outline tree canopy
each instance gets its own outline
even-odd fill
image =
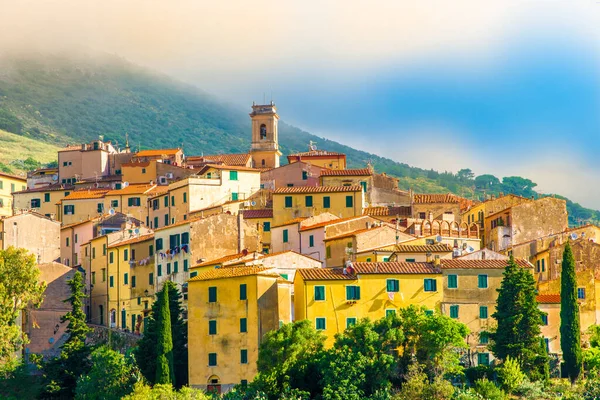
[[[565,371],[573,383],[579,376],[582,366],[582,360],[579,305],[577,299],[577,282],[575,261],[569,241],[564,248],[561,273],[561,299],[560,320],[561,347],[563,356]]]

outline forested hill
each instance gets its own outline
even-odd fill
[[[250,144],[250,129],[249,110],[227,104],[199,89],[134,65],[114,56],[64,56],[52,55],[18,56],[13,55],[0,58],[0,129],[24,137],[56,145],[88,141],[104,134],[105,139],[123,144],[127,132],[133,147],[150,148],[183,146],[186,154],[246,152]],[[491,175],[474,176],[469,170],[463,170],[456,174],[416,168],[349,147],[311,134],[282,122],[280,126],[280,143],[283,154],[307,150],[309,141],[316,141],[319,148],[346,153],[350,167],[363,167],[368,159],[374,162],[376,170],[399,177],[401,187],[421,192],[453,192],[466,197],[482,199],[485,194],[513,193],[525,196],[537,196],[534,182],[517,177],[499,179]],[[600,221],[600,213],[568,202],[571,224]],[[11,166],[0,165],[1,169],[20,169],[35,163],[11,160]],[[0,164],[8,161],[0,155]],[[40,154],[40,160],[49,158]],[[0,136],[0,148],[4,145]]]

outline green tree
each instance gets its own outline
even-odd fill
[[[483,174],[485,175],[480,175],[475,178],[474,180],[475,186],[477,189],[484,190],[489,190],[494,188],[500,185],[500,180],[496,177],[493,175],[487,174]]]
[[[522,384],[525,379],[525,374],[521,370],[520,366],[517,360],[507,356],[506,360],[505,360],[497,370],[498,378],[500,383],[507,393],[511,393]]]
[[[46,383],[43,398],[61,398],[74,397],[77,381],[80,376],[89,372],[91,367],[90,356],[92,348],[84,343],[91,330],[86,323],[86,317],[83,311],[83,300],[85,296],[83,292],[84,285],[82,275],[78,270],[68,282],[71,293],[70,297],[64,301],[71,304],[71,310],[61,318],[61,322],[68,322],[66,331],[68,338],[61,348],[61,354],[47,363],[44,368]]]
[[[163,288],[167,288],[169,295],[169,305],[171,320],[171,327],[173,342],[173,355],[175,371],[175,387],[181,387],[187,384],[188,376],[187,325],[183,318],[183,309],[181,305],[181,300],[182,296],[175,283],[167,280]],[[161,304],[156,300],[152,306],[152,311],[148,318],[144,328],[144,335],[134,350],[134,355],[140,370],[148,382],[155,383],[156,374],[157,340],[158,336],[156,316],[160,314],[159,308]]]
[[[177,391],[169,384],[157,384],[152,387],[147,385],[142,382],[137,382],[133,388],[133,392],[123,397],[122,400],[203,400],[213,400],[214,398],[208,395],[204,391],[197,389],[193,389],[188,387],[184,387]],[[246,397],[242,397],[239,399],[249,399]],[[259,397],[255,400],[261,400]]]
[[[37,307],[41,304],[47,283],[38,283],[40,274],[35,257],[26,250],[10,247],[6,250],[0,250],[0,362],[6,364],[27,341],[27,337],[16,323],[18,317],[24,309],[30,305]]]
[[[102,346],[91,352],[91,360],[92,366],[90,371],[79,378],[77,382],[75,399],[80,400],[118,400],[132,392],[134,384],[139,380],[132,363],[127,360],[123,355],[118,352],[113,350],[106,346]]]
[[[567,242],[563,254],[561,277],[561,308],[560,315],[561,323],[560,327],[561,341],[561,348],[563,353],[564,367],[567,374],[573,384],[580,374],[582,366],[582,356],[581,347],[579,306],[577,300],[577,282],[574,257],[571,248],[570,243]]]
[[[167,287],[163,287],[163,289],[159,294],[158,298],[159,306],[159,312],[157,320],[157,347],[156,370],[156,377],[155,382],[158,384],[169,384],[175,381],[174,373],[173,354],[173,344],[171,328],[171,320],[169,302],[169,291]]]
[[[495,356],[503,361],[510,357],[518,361],[525,373],[532,379],[546,378],[544,365],[548,363],[547,357],[541,342],[541,326],[543,313],[539,310],[536,295],[535,281],[531,272],[527,269],[518,266],[515,260],[511,257],[503,274],[503,279],[499,288],[496,311],[491,316],[497,320],[497,330],[490,333],[491,342],[490,347]]]
[[[469,184],[473,183],[474,178],[475,176],[471,169],[465,168],[467,169],[462,169],[457,172],[457,177],[461,182]]]
[[[537,194],[533,189],[538,185],[532,181],[528,179],[517,176],[513,176],[511,177],[504,177],[502,180],[502,189],[507,193],[512,193],[520,196],[529,197],[533,196]]]

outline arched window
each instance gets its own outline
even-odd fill
[[[260,127],[260,139],[262,140],[267,138],[267,129],[265,124],[262,124]]]

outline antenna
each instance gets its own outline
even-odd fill
[[[576,240],[578,236],[577,235],[576,233],[571,233],[570,237],[572,240]]]

